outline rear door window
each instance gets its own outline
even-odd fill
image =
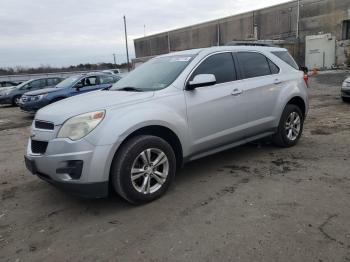
[[[56,85],[60,82],[58,78],[51,78],[47,79],[47,84],[48,86],[52,86]]]
[[[241,76],[243,79],[269,75],[271,74],[270,66],[267,58],[263,55],[259,53],[253,52],[237,52],[236,55],[239,64]]]
[[[109,76],[102,75],[104,76],[100,76],[100,83],[103,84],[108,84],[116,82],[114,81],[114,77],[111,75],[107,75]]]
[[[289,53],[288,51],[272,51],[274,52],[270,52],[275,55],[289,65],[298,70],[299,70],[299,66],[298,65],[293,58]]]
[[[215,54],[205,59],[195,70],[190,79],[191,82],[195,76],[199,74],[211,74],[215,75],[217,84],[228,82],[236,80],[236,76],[234,64],[232,54],[228,52],[224,53]]]
[[[272,74],[278,74],[280,70],[277,65],[274,64],[271,60],[267,58],[269,65],[271,73]]]
[[[30,83],[30,89],[37,89],[42,88],[46,86],[46,80],[44,79],[37,79],[39,80],[35,80]]]

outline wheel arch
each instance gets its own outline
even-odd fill
[[[167,127],[160,125],[149,125],[147,126],[141,127],[135,130],[126,136],[120,144],[114,154],[114,156],[118,153],[124,144],[132,138],[141,135],[153,135],[161,138],[168,142],[173,149],[175,154],[177,165],[178,167],[182,166],[183,160],[183,148],[180,140],[177,134],[172,130],[168,127]]]
[[[303,98],[299,96],[295,96],[289,100],[286,105],[291,104],[295,105],[299,107],[303,114],[303,118],[305,118],[306,112],[306,104]]]

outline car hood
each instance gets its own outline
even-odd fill
[[[16,89],[16,86],[11,86],[13,87],[3,87],[0,89],[0,93],[5,93],[12,90]]]
[[[54,92],[60,90],[57,88],[46,88],[44,89],[43,89],[27,92],[24,94],[31,96],[44,94]]]
[[[47,106],[43,108],[38,111],[35,118],[38,119],[52,122],[56,125],[59,125],[66,121],[67,119],[80,114],[106,109],[114,107],[120,107],[128,105],[142,102],[154,96],[154,92],[138,92],[116,91],[95,91],[65,99]]]

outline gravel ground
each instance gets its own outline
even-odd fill
[[[311,102],[309,115],[306,121],[304,133],[298,145],[284,150],[265,143],[254,143],[220,153],[188,164],[178,172],[175,182],[166,195],[157,201],[143,206],[133,207],[114,195],[107,199],[91,200],[75,198],[59,191],[32,175],[24,169],[23,156],[31,119],[16,108],[0,107],[0,261],[223,261],[350,261],[350,104],[343,103],[339,96],[339,89],[346,72],[319,75],[311,80],[310,96]]]

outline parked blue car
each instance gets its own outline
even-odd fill
[[[64,80],[54,87],[52,88],[47,88],[35,91],[25,93],[21,98],[19,105],[22,110],[29,113],[34,113],[38,110],[47,105],[69,97],[81,94],[88,92],[111,87],[114,83],[121,79],[121,77],[115,75],[96,73],[85,74],[72,76]]]

